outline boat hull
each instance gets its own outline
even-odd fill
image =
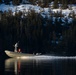
[[[21,57],[26,56],[27,57],[34,56],[34,54],[28,54],[16,52],[12,52],[12,51],[5,50],[6,55],[8,55],[10,57]]]

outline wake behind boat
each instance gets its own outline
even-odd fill
[[[13,53],[13,51],[5,50],[5,53],[10,57],[21,57],[25,56],[29,57],[32,56],[36,56],[33,54],[21,53],[19,49],[19,53],[17,50],[18,44],[17,42],[14,46],[15,48]]]

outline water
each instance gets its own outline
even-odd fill
[[[43,59],[37,58],[36,59],[30,58],[32,59],[26,58],[7,58],[9,59],[1,60],[0,63],[0,73],[3,73],[0,75],[76,75],[76,59],[74,58],[69,58],[71,59],[67,58],[50,58],[46,59],[48,58]]]

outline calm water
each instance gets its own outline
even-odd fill
[[[1,60],[0,63],[0,73],[3,73],[1,74],[0,75],[76,75],[76,59],[21,59],[17,58],[19,59],[12,58],[8,58],[10,59]]]

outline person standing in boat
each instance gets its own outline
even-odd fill
[[[18,47],[18,43],[17,43],[13,46],[15,47],[14,52],[18,52],[21,53],[21,49],[19,49],[21,48],[17,49]]]
[[[18,43],[17,43],[13,46],[15,47],[14,52],[17,52]]]

